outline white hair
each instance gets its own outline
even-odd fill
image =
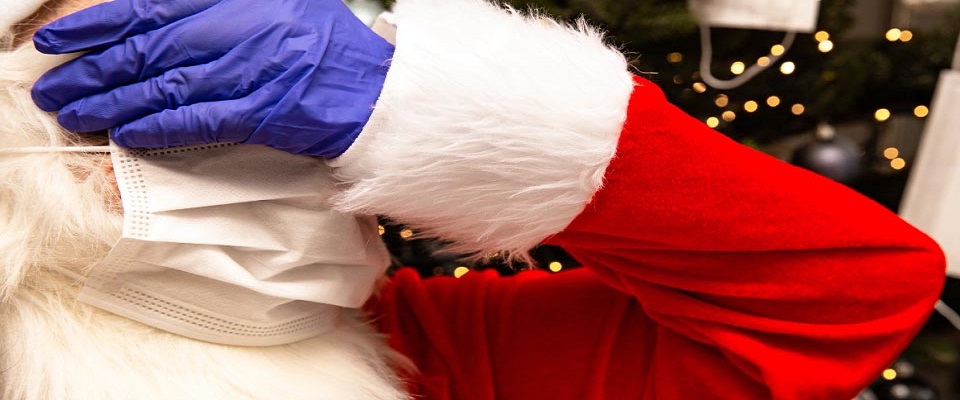
[[[355,313],[333,332],[290,345],[267,347],[230,347],[192,340],[160,331],[75,301],[81,284],[56,270],[61,269],[84,275],[94,263],[104,256],[120,236],[122,215],[113,185],[108,157],[101,154],[36,153],[28,154],[0,154],[0,398],[7,400],[213,399],[369,399],[398,400],[407,398],[393,369],[405,365],[403,359],[387,347],[383,339]],[[41,55],[29,43],[13,48],[11,32],[0,33],[0,128],[0,148],[31,146],[63,146],[85,144],[88,139],[61,129],[53,115],[37,109],[30,98],[30,87],[42,72],[70,58]]]

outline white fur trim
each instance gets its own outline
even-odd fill
[[[452,241],[451,251],[477,253],[510,251],[517,256],[561,230],[579,214],[602,183],[603,174],[616,149],[633,84],[623,55],[605,45],[601,33],[581,22],[574,28],[538,15],[528,16],[478,0],[399,0],[394,9],[398,28],[396,53],[382,93],[371,118],[357,142],[342,156],[330,161],[341,178],[350,185],[339,198],[339,209],[350,212],[383,214],[411,226],[420,234]]]

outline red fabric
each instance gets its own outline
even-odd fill
[[[941,250],[928,238],[879,205],[842,186],[732,142],[666,102],[659,88],[638,77],[618,151],[608,170],[605,184],[584,212],[550,242],[562,246],[587,268],[563,273],[527,272],[504,279],[492,273],[469,273],[462,278],[419,279],[412,271],[401,271],[386,286],[375,309],[381,329],[390,335],[391,344],[416,362],[421,373],[411,377],[411,390],[427,399],[827,399],[848,400],[872,380],[906,346],[930,312],[943,284],[945,266]]]

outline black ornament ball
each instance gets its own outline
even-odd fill
[[[838,136],[833,133],[833,128],[828,126],[820,126],[817,132],[816,139],[797,149],[793,154],[791,161],[792,163],[842,183],[850,183],[859,177],[862,171],[862,150],[853,140],[842,136]]]

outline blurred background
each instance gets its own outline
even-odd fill
[[[936,237],[953,261],[952,251],[960,251],[960,215],[951,220],[952,204],[960,200],[960,109],[960,73],[949,68],[960,69],[960,60],[954,61],[960,27],[960,0],[540,0],[532,1],[505,1],[518,9],[535,8],[568,22],[582,16],[608,33],[610,41],[629,55],[633,71],[658,84],[672,103],[736,141],[839,181],[882,204]],[[859,398],[874,399],[960,400],[960,332],[936,313],[906,352]],[[494,268],[507,275],[517,272],[496,258],[477,265],[465,265],[454,257],[434,254],[443,244],[417,238],[413,230],[384,220],[381,231],[395,257],[395,265],[417,268],[423,276],[453,275],[458,277],[474,269]],[[540,247],[533,252],[540,268],[556,272],[578,266],[576,261],[556,247]],[[353,0],[346,3],[369,24],[390,5],[388,0]],[[960,309],[960,280],[950,277],[942,299],[954,309]],[[956,193],[949,193],[952,181],[957,181]],[[952,272],[960,278],[960,268],[954,264]]]

